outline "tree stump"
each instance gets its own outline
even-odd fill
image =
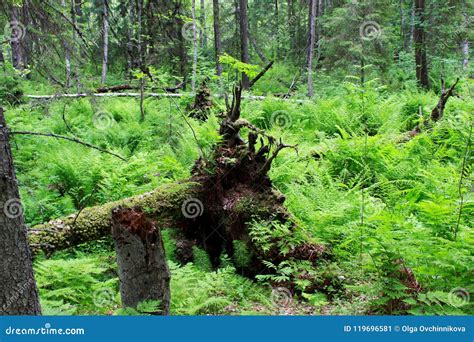
[[[118,207],[112,211],[112,235],[114,239],[116,249],[120,283],[120,290],[123,306],[135,308],[140,301],[153,300],[160,302],[159,311],[151,313],[157,315],[168,315],[170,304],[170,272],[166,262],[165,252],[160,231],[156,226],[155,222],[146,217],[145,213],[138,208],[126,208]]]

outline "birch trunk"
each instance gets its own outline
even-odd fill
[[[106,83],[108,64],[108,59],[109,37],[109,26],[108,11],[108,7],[107,0],[104,0],[103,5],[103,53],[102,68],[101,83],[104,84]]]
[[[308,97],[313,97],[314,93],[313,80],[313,67],[314,51],[316,39],[316,24],[317,4],[317,0],[310,0],[309,5],[309,24],[308,43],[307,66],[307,80],[308,94],[307,92]]]

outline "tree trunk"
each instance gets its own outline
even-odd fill
[[[407,43],[405,31],[405,17],[404,4],[404,0],[400,0],[399,3],[400,23],[400,37],[401,43],[404,49],[406,49],[408,44]]]
[[[137,0],[137,24],[138,26],[137,39],[138,56],[139,60],[138,64],[139,68],[143,71],[144,63],[143,56],[142,35],[142,30],[143,4],[143,0]]]
[[[19,35],[15,37],[11,37],[10,42],[12,54],[12,64],[15,69],[19,70],[23,70],[25,66],[24,62],[23,53],[21,45],[21,40]],[[19,11],[17,6],[13,6],[11,13],[11,21],[10,25],[12,26],[16,23],[20,23],[19,20]],[[13,27],[11,27],[11,31],[13,34]]]
[[[102,15],[103,25],[103,53],[102,68],[101,83],[104,84],[106,83],[107,72],[108,66],[108,60],[109,38],[109,22],[108,7],[107,0],[103,0],[103,11]]]
[[[290,56],[294,56],[297,44],[296,43],[296,25],[297,21],[295,19],[294,2],[293,0],[288,0],[288,4],[287,5],[288,7],[287,26],[289,33],[290,42],[289,46],[289,50],[288,52]]]
[[[0,271],[2,275],[0,279],[0,315],[40,315],[41,311],[36,284],[34,277],[30,250],[28,244],[26,227],[24,223],[23,212],[9,142],[8,130],[2,108],[0,108],[0,250],[2,254],[0,261]]]
[[[413,45],[414,36],[415,18],[415,6],[414,1],[412,4],[410,16],[410,28],[409,45],[408,44],[410,50],[411,49]]]
[[[201,0],[200,3],[200,17],[201,31],[200,29],[201,35],[201,41],[203,49],[207,49],[207,34],[206,17],[206,13],[205,0]]]
[[[192,78],[191,82],[192,88],[192,92],[195,93],[196,89],[197,64],[198,54],[197,30],[196,19],[196,11],[195,0],[192,0],[192,17],[193,39],[193,61]]]
[[[414,35],[415,51],[416,73],[417,81],[419,86],[425,89],[429,89],[428,69],[427,60],[425,38],[424,26],[425,20],[425,0],[414,0],[415,8],[415,18]]]
[[[461,44],[463,56],[463,61],[462,66],[463,64],[463,70],[466,71],[469,69],[469,52],[470,48],[469,44],[469,40],[466,36]],[[470,22],[469,16],[468,16],[466,11],[464,9],[463,13],[464,21],[464,26],[467,32]]]
[[[240,25],[241,51],[241,60],[245,63],[249,63],[250,59],[249,54],[249,50],[248,25],[247,4],[248,4],[247,0],[239,0],[240,20],[239,19]],[[249,80],[248,76],[244,73],[242,73],[242,83],[243,89],[249,89]]]
[[[167,265],[165,252],[160,230],[153,221],[147,218],[145,213],[138,209],[122,208],[118,207],[112,211],[112,235],[115,242],[120,283],[120,290],[122,301],[124,307],[136,307],[138,303],[148,300],[160,301],[159,311],[151,314],[169,315],[170,307],[170,272]]]
[[[71,20],[74,26],[77,26],[78,19],[80,20],[82,16],[82,6],[80,0],[72,0],[71,7]],[[82,55],[80,56],[85,58],[83,49],[80,48],[80,44],[76,30],[73,30],[73,50],[75,54]],[[80,79],[80,72],[78,63],[75,63],[74,71],[74,75],[76,79],[76,83],[77,93],[81,92],[82,85]]]
[[[308,42],[307,67],[307,80],[308,94],[307,92],[308,97],[312,97],[314,95],[313,80],[313,68],[314,50],[316,39],[316,24],[317,8],[318,0],[309,0],[309,19]]]
[[[0,64],[1,64],[3,68],[5,68],[4,63],[5,65],[5,59],[3,53],[3,47],[1,43],[0,46]]]
[[[66,88],[69,88],[71,85],[71,53],[68,41],[67,40],[67,35],[63,40],[62,44],[64,49],[65,67],[66,78],[65,83]],[[66,4],[65,0],[61,0],[61,5],[63,8],[67,8],[67,4]]]
[[[213,9],[214,35],[215,55],[216,71],[217,75],[221,77],[222,71],[222,66],[219,60],[220,55],[221,57],[222,51],[221,39],[220,26],[220,15],[219,0],[213,0]]]

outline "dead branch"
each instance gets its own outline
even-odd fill
[[[123,161],[127,161],[127,160],[119,155],[101,148],[86,142],[80,140],[76,138],[66,137],[68,136],[63,136],[51,133],[27,132],[29,131],[11,131],[10,134],[13,135],[29,135],[40,136],[51,137],[65,140],[80,144],[87,147],[97,150],[103,153],[109,154],[118,158]]]
[[[249,84],[249,88],[250,88],[269,70],[272,66],[274,62],[275,61],[270,61],[270,62],[255,78],[251,80],[251,82]]]
[[[429,119],[425,121],[421,116],[421,122],[412,130],[406,133],[404,137],[401,140],[401,142],[406,142],[410,140],[414,137],[421,133],[423,130],[429,126],[430,122],[435,123],[439,121],[443,116],[445,107],[449,98],[453,95],[453,91],[459,80],[459,78],[457,78],[454,84],[446,91],[444,79],[441,79],[441,94],[437,104],[433,109]]]

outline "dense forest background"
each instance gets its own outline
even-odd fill
[[[469,0],[404,0],[212,0],[2,0],[0,10],[0,91],[20,193],[11,214],[11,198],[2,205],[6,217],[24,217],[43,314],[148,314],[156,311],[156,301],[145,301],[132,308],[123,308],[114,239],[109,235],[111,205],[139,204],[142,211],[159,223],[171,279],[170,314],[472,314],[474,184],[472,147],[474,72],[472,61],[474,6]],[[3,288],[2,313],[9,312],[13,297],[21,297],[34,282]],[[180,194],[182,185],[190,180],[208,191]],[[213,187],[224,178],[226,197],[217,204]],[[240,167],[242,160],[256,162],[260,176]],[[166,224],[161,213],[175,206],[179,209]],[[251,178],[227,179],[233,168]],[[188,238],[193,225],[208,236]],[[143,199],[143,195],[160,193],[156,204]],[[11,262],[6,255],[2,269],[6,270]],[[246,232],[235,239],[236,227]],[[248,154],[240,154],[241,146],[248,146]],[[237,130],[237,135],[230,135],[227,126]]]

